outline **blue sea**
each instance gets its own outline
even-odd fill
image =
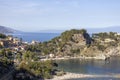
[[[11,34],[15,37],[22,38],[23,41],[26,42],[31,42],[33,40],[41,42],[48,41],[60,35],[60,33],[37,33],[28,32],[24,33],[19,33]]]

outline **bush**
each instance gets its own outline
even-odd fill
[[[0,38],[6,38],[6,35],[1,33],[0,34]]]
[[[84,29],[79,30],[73,29],[72,30],[63,32],[61,35],[62,40],[65,42],[69,41],[70,39],[72,42],[72,36],[75,34],[84,34],[88,32]]]

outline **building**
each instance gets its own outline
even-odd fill
[[[7,40],[13,41],[13,36],[9,35],[7,38],[9,39]]]
[[[30,43],[32,44],[36,44],[40,42],[34,40]]]
[[[51,58],[54,58],[56,56],[53,54],[49,54],[50,59]]]
[[[13,39],[13,43],[17,45],[18,45],[22,44],[22,40],[16,37],[14,38]]]
[[[0,40],[0,45],[4,47],[8,47],[9,45],[9,41],[7,40]]]
[[[106,40],[105,38],[105,42],[115,42],[115,40],[107,38]]]

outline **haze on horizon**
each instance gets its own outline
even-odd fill
[[[120,26],[120,0],[0,0],[0,25],[7,26],[11,28],[12,28],[23,31],[30,31],[49,30],[62,30],[75,28],[79,29],[80,28],[96,28],[114,26]]]

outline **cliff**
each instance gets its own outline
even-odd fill
[[[65,32],[62,33],[62,34],[59,38],[58,42],[55,42],[60,44],[64,43],[62,46],[58,46],[58,48],[61,48],[57,51],[57,55],[66,56],[76,56],[74,57],[80,56],[89,57],[101,59],[105,59],[107,57],[115,55],[120,55],[120,35],[118,33],[114,32],[110,32],[106,33],[107,32],[94,34],[93,33],[92,37],[90,37],[86,30],[82,29],[83,30],[72,30]],[[64,40],[65,39],[66,39],[69,35],[72,35],[68,38],[70,39]]]

